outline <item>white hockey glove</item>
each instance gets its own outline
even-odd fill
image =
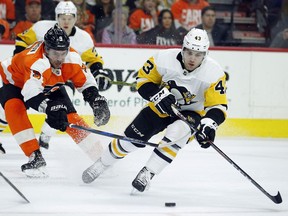
[[[110,80],[109,74],[108,72],[102,69],[98,69],[94,71],[92,71],[92,73],[95,79],[98,86],[99,91],[103,91],[108,89],[111,85],[110,83],[111,79]]]
[[[208,142],[213,142],[215,138],[215,134],[218,127],[217,123],[213,120],[210,118],[204,118],[206,117],[202,118],[200,122],[200,126],[199,130],[195,135],[198,142],[202,148],[206,148],[210,147],[210,143]]]
[[[155,106],[160,113],[165,114],[165,113],[171,116],[175,116],[175,115],[171,107],[171,105],[175,105],[177,106],[178,104],[175,97],[168,89],[164,87],[154,95],[151,98],[150,96],[150,101],[154,103]]]

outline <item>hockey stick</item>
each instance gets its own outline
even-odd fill
[[[148,142],[136,139],[123,136],[107,132],[98,130],[91,128],[89,128],[74,124],[69,124],[68,126],[71,128],[73,128],[86,131],[97,134],[105,136],[122,140],[128,141],[142,145],[146,145],[154,147],[159,147],[159,144]]]
[[[115,81],[109,80],[110,83],[115,85],[119,85],[126,86],[136,87],[136,83],[129,83],[122,81]]]
[[[222,156],[233,166],[244,176],[249,180],[251,181],[254,186],[255,186],[263,193],[274,202],[274,203],[279,204],[282,202],[282,198],[280,192],[278,191],[277,195],[273,196],[271,195],[265,190],[254,180],[241,168],[231,159],[221,150],[211,141],[210,144],[218,153]],[[175,114],[183,121],[195,132],[199,131],[196,129],[198,128],[196,128],[188,122],[186,117],[181,114],[181,113],[176,107],[172,106],[172,108]]]
[[[2,174],[2,172],[0,172],[0,174],[3,178],[16,192],[28,203],[30,203],[30,201],[19,191],[15,185],[13,185],[11,181]]]
[[[161,148],[162,147],[170,146],[177,143],[179,140],[183,139],[183,137],[175,141],[161,144],[152,143],[150,142],[137,139],[124,136],[119,135],[112,133],[98,130],[91,128],[89,128],[74,124],[68,124],[67,126],[71,128],[87,131],[95,134],[99,134],[100,135],[109,137],[114,138],[131,142],[136,143],[142,145],[147,145],[153,147]],[[184,136],[185,138],[188,134]]]
[[[129,86],[136,87],[136,83],[130,83],[123,81],[114,81],[109,78],[106,76],[102,75],[98,75],[97,78],[103,78],[109,81],[110,84],[119,85],[125,86]]]

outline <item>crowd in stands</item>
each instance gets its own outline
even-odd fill
[[[77,19],[76,26],[88,32],[95,43],[112,44],[138,44],[161,45],[180,45],[185,34],[193,27],[201,28],[206,30],[209,36],[211,46],[229,46],[228,40],[230,36],[228,27],[216,21],[216,7],[209,3],[209,0],[122,0],[122,8],[116,8],[116,0],[71,0],[77,8]],[[55,20],[55,8],[60,0],[0,0],[0,39],[11,40],[15,40],[18,34],[28,29],[35,23],[40,20]],[[275,10],[280,12],[276,15],[268,17],[269,35],[266,45],[272,47],[288,48],[288,0],[266,0],[267,5],[269,5],[268,11]],[[255,1],[242,0],[255,5]]]

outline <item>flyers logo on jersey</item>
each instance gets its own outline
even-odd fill
[[[41,76],[40,72],[33,70],[31,70],[32,76],[37,79],[39,80],[41,77]]]

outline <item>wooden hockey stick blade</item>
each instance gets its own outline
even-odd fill
[[[2,174],[2,172],[0,172],[0,174],[3,178],[16,192],[28,203],[30,203],[30,202],[17,188],[11,181]]]
[[[221,150],[212,142],[210,142],[211,147],[212,147],[222,156],[235,168],[255,186],[263,193],[274,202],[274,203],[279,204],[282,202],[282,198],[280,193],[279,190],[276,196],[273,196],[270,194],[265,190],[251,177],[241,168],[231,159]],[[198,132],[198,129],[196,128],[188,122],[187,118],[181,114],[181,113],[176,107],[172,105],[172,109],[176,116],[177,116],[189,126],[195,133]]]
[[[136,139],[123,136],[112,133],[107,132],[98,130],[91,128],[85,127],[78,125],[72,124],[67,125],[71,128],[73,128],[86,131],[97,134],[105,136],[122,140],[129,141],[133,143],[139,144],[142,145],[146,145],[154,147],[158,147],[159,145],[159,144],[148,142]]]

